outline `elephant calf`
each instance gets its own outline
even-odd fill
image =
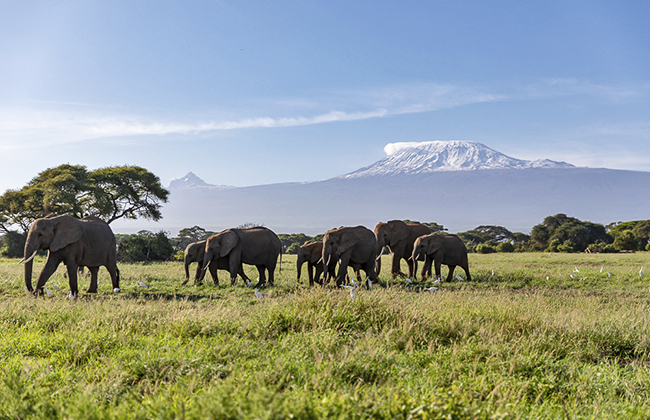
[[[334,255],[330,260],[326,274],[322,281],[320,277],[323,272],[324,266],[322,263],[322,256],[323,242],[319,241],[308,241],[299,248],[297,256],[297,279],[300,283],[301,272],[302,267],[306,261],[308,265],[309,286],[313,286],[315,282],[321,285],[332,277],[336,277],[336,265],[339,259],[338,255]],[[357,277],[360,278],[360,270],[361,268],[359,264],[350,263]]]
[[[347,268],[349,265],[353,267],[357,266],[365,271],[370,280],[377,282],[377,274],[375,269],[376,259],[380,252],[378,246],[376,238],[373,232],[363,226],[355,227],[342,227],[330,230],[325,234],[323,241],[323,251],[322,256],[323,262],[327,267],[332,260],[336,261],[337,256],[339,261],[339,269],[336,279],[337,286],[341,286],[347,273]]]
[[[205,254],[205,248],[206,240],[190,243],[186,248],[184,254],[185,281],[181,284],[186,285],[189,280],[189,267],[192,262],[197,262],[197,265],[194,282],[196,285],[201,284],[205,275],[205,271],[203,269],[203,262]],[[211,263],[208,267],[215,285],[218,285],[217,269],[230,271],[229,260],[225,257],[215,259],[217,263]],[[243,266],[241,263],[238,268],[238,275],[245,281],[250,281],[250,280],[243,271]]]
[[[425,272],[431,272],[431,264],[434,262],[436,278],[440,278],[441,272],[441,265],[444,264],[449,267],[448,279],[451,280],[456,266],[459,266],[464,269],[468,281],[472,281],[468,266],[468,254],[466,246],[463,242],[457,235],[432,233],[418,238],[415,242],[412,256],[413,260],[417,260],[421,255],[425,257],[425,266],[422,273],[422,281],[426,279]]]

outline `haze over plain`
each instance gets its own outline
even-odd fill
[[[328,179],[363,168],[385,157],[384,148],[389,143],[440,140],[467,140],[482,143],[509,156],[528,160],[549,159],[581,166],[650,171],[650,30],[646,22],[650,9],[648,2],[554,1],[539,4],[467,2],[439,3],[341,2],[226,2],[190,3],[177,1],[88,3],[79,1],[49,2],[4,2],[0,23],[0,190],[19,188],[44,169],[64,163],[83,164],[91,168],[129,164],[142,166],[159,175],[163,184],[192,170],[209,183],[240,186]]]

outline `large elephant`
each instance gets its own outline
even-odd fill
[[[108,224],[99,218],[92,216],[79,219],[69,215],[51,216],[35,220],[29,230],[24,250],[24,258],[20,262],[25,264],[25,285],[27,290],[36,294],[42,294],[45,284],[61,262],[66,265],[68,275],[70,291],[73,296],[78,296],[77,269],[82,266],[88,267],[91,274],[91,282],[87,293],[97,293],[97,274],[100,266],[105,266],[109,272],[114,290],[119,288],[119,271],[116,264],[116,239]],[[49,251],[45,265],[40,273],[35,290],[31,281],[34,256],[39,249]]]
[[[297,255],[297,279],[300,283],[301,272],[302,267],[306,261],[308,265],[309,286],[313,286],[315,281],[316,282],[321,285],[327,278],[336,276],[336,265],[339,259],[338,255],[334,255],[330,261],[325,279],[321,280],[320,277],[323,272],[322,256],[323,242],[321,241],[310,241],[300,246]],[[360,266],[357,264],[350,264],[359,279]]]
[[[377,276],[375,268],[376,259],[379,254],[379,249],[376,238],[373,232],[363,226],[355,227],[342,227],[330,230],[325,234],[323,241],[323,250],[322,255],[324,270],[338,255],[339,263],[339,270],[336,277],[336,285],[340,287],[347,273],[347,269],[349,265],[357,265],[366,272],[368,279],[377,282]],[[370,283],[366,283],[368,287]]]
[[[415,278],[417,267],[417,261],[412,259],[413,244],[418,237],[430,234],[429,228],[417,222],[412,222],[406,223],[400,220],[392,220],[385,223],[381,222],[377,224],[374,231],[380,250],[380,256],[384,246],[388,246],[391,253],[391,272],[393,279],[399,275],[405,276],[400,270],[400,263],[402,259],[406,260],[408,267],[408,277]],[[377,274],[380,274],[381,268],[381,264],[378,260],[377,269]]]
[[[432,261],[434,263],[436,278],[440,278],[441,272],[441,264],[446,264],[449,268],[448,279],[451,280],[456,266],[459,266],[464,269],[468,281],[472,281],[468,265],[468,254],[466,246],[463,242],[457,235],[432,233],[428,235],[419,237],[415,242],[412,257],[415,260],[421,256],[425,256],[425,266],[423,270],[422,280],[425,281],[425,268],[430,274]]]
[[[231,283],[235,283],[238,267],[243,263],[257,266],[259,274],[259,281],[255,287],[266,284],[265,268],[268,272],[268,281],[271,286],[274,282],[274,272],[278,258],[282,251],[282,243],[274,232],[264,227],[256,227],[254,228],[242,229],[236,228],[228,229],[214,235],[207,239],[205,247],[205,253],[203,265],[203,270],[207,270],[208,264],[214,263],[216,259],[226,257],[228,258]]]
[[[192,262],[197,262],[197,265],[194,282],[196,284],[201,284],[205,275],[205,271],[202,269],[205,252],[205,248],[206,240],[204,240],[188,244],[184,252],[184,258],[185,280],[182,284],[184,285],[188,283],[189,279],[189,267]],[[216,263],[210,264],[208,267],[213,279],[215,285],[218,285],[218,278],[216,273],[216,269],[220,269],[230,271],[229,259],[226,257],[216,259]],[[241,263],[238,269],[238,273],[243,280],[250,281],[243,270]]]

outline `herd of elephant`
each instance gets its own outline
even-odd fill
[[[431,275],[431,266],[434,265],[436,278],[440,278],[441,264],[449,266],[448,278],[451,279],[456,266],[463,268],[469,281],[471,278],[468,266],[467,248],[457,235],[432,233],[427,227],[419,223],[394,220],[376,225],[374,232],[363,226],[337,228],[326,232],[322,241],[310,241],[300,246],[297,257],[297,278],[300,282],[302,265],[308,264],[309,285],[322,284],[335,277],[336,286],[341,286],[351,266],[358,276],[361,269],[367,274],[366,285],[376,282],[381,269],[380,259],[384,246],[388,247],[392,257],[391,273],[393,277],[404,275],[400,271],[401,259],[406,260],[409,277],[415,278],[418,261],[424,261],[421,273],[422,281]],[[52,216],[35,220],[28,231],[23,260],[25,267],[25,289],[32,293],[42,294],[46,282],[62,262],[66,264],[71,296],[78,295],[77,272],[80,267],[87,267],[92,275],[88,293],[97,293],[97,274],[100,266],[105,266],[110,275],[114,292],[119,292],[120,273],[117,267],[116,238],[107,223],[93,216],[78,219],[68,215]],[[201,283],[206,271],[210,271],[215,284],[219,284],[217,269],[229,271],[231,283],[235,283],[238,274],[250,285],[250,280],[243,271],[243,264],[255,265],[260,276],[256,287],[274,283],[274,273],[279,257],[281,263],[282,243],[274,232],[264,227],[243,228],[231,228],[213,235],[206,240],[192,243],[186,247],[184,256],[185,284],[190,280],[189,265],[196,261],[195,285]],[[35,289],[32,285],[33,258],[38,250],[48,250],[47,260],[40,274]]]

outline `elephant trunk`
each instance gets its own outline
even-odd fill
[[[24,257],[21,261],[21,263],[24,263],[24,268],[25,286],[28,291],[33,291],[32,282],[33,260],[37,252],[38,248],[32,244],[28,241],[25,246],[24,253]]]
[[[206,250],[203,261],[203,265],[202,269],[204,273],[207,269],[214,255],[213,251],[209,249],[206,249]]]
[[[190,259],[189,255],[186,254],[184,257],[184,264],[185,276],[185,280],[184,284],[188,282],[189,280],[189,265],[190,265],[192,261]]]
[[[300,253],[299,252],[297,259],[296,267],[297,269],[297,279],[299,282],[301,275],[301,270],[303,263],[304,265],[305,260],[304,256]]]

